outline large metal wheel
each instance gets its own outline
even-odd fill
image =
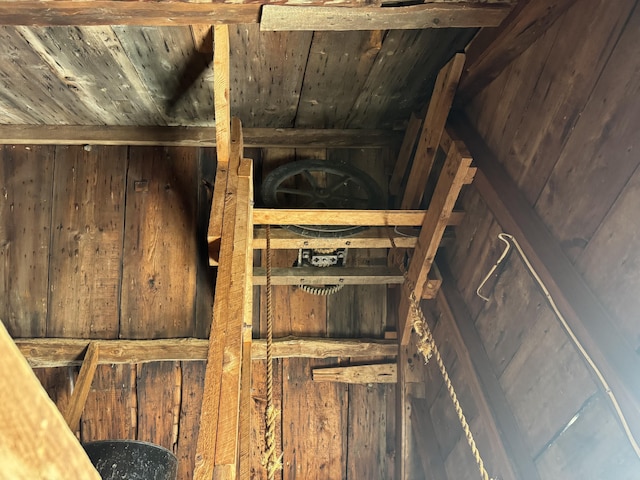
[[[275,169],[265,179],[261,188],[262,199],[267,206],[277,208],[334,209],[384,209],[384,196],[378,184],[366,173],[349,165],[309,159],[292,162]],[[343,237],[353,235],[366,229],[368,227],[344,225],[340,226],[318,225],[308,226],[288,225],[284,227],[301,235],[313,237]]]

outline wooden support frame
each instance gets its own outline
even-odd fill
[[[202,361],[207,359],[209,340],[190,338],[147,340],[97,340],[54,338],[25,338],[14,340],[17,346],[32,368],[64,367],[81,365],[89,343],[95,343],[100,349],[97,365],[114,364],[138,364],[167,361]],[[396,356],[398,351],[397,342],[390,340],[373,339],[300,337],[291,336],[273,339],[273,358],[323,358],[346,357],[356,358],[381,356],[388,357]],[[266,359],[266,341],[262,339],[253,339],[250,349],[252,361],[260,361]]]
[[[640,377],[636,374],[640,369],[640,361],[637,355],[619,333],[605,308],[586,284],[557,242],[468,120],[461,113],[451,118],[451,127],[466,143],[473,153],[478,166],[478,172],[475,184],[476,188],[502,227],[516,238],[536,271],[546,286],[565,319],[607,380],[619,403],[636,438],[640,438]]]
[[[88,480],[100,480],[100,476],[93,466],[74,434],[67,426],[63,417],[38,380],[14,343],[2,323],[0,321],[0,349],[2,353],[2,361],[0,365],[0,402],[3,406],[0,410],[0,463],[3,477],[15,479],[56,478],[70,478]]]
[[[72,431],[78,430],[80,420],[99,361],[99,345],[95,342],[90,342],[87,349],[68,407],[64,415],[65,420]]]
[[[121,126],[51,125],[0,125],[0,144],[17,145],[104,145],[153,146],[216,147],[216,127]],[[280,148],[395,148],[401,141],[400,133],[391,130],[340,129],[268,128],[245,128],[243,132],[245,147]]]
[[[398,268],[370,266],[371,267],[326,267],[322,268],[312,267],[295,267],[287,268],[273,267],[272,272],[272,285],[279,285],[376,285],[399,284],[403,283],[404,277]],[[254,285],[266,285],[266,270],[261,267],[255,267],[253,277]]]

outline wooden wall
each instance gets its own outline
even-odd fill
[[[607,1],[585,0],[576,3],[538,40],[465,108],[469,117],[599,299],[605,304],[615,323],[635,351],[640,346],[639,297],[640,226],[637,211],[640,200],[640,135],[640,49],[640,10],[635,0]],[[467,215],[447,256],[465,304],[504,396],[540,479],[638,478],[640,464],[602,392],[517,255],[513,253],[482,292],[491,298],[486,303],[475,294],[477,286],[501,253],[502,245],[495,236],[502,230],[473,187],[461,201]],[[422,404],[425,415],[418,419],[434,432],[438,449],[424,462],[431,470],[429,478],[475,478],[477,472],[437,373],[429,365],[427,392]],[[440,339],[467,411],[493,475],[508,479],[486,436],[486,426],[478,415],[478,400],[467,391],[460,352],[452,348],[446,328],[440,334],[436,325],[436,340]]]
[[[0,146],[0,291],[0,318],[14,337],[136,338],[207,337],[211,317],[212,285],[205,242],[215,163],[213,150],[187,148]],[[278,361],[276,369],[276,398],[282,413],[278,438],[285,455],[284,479],[343,478],[388,478],[393,464],[395,386],[355,386],[311,382],[311,367],[349,364],[348,357],[318,361],[291,359]],[[203,384],[205,362],[165,362],[140,365],[99,365],[77,435],[83,441],[106,439],[137,439],[157,443],[175,452],[179,459],[179,479],[191,479]],[[316,297],[290,287],[275,288],[276,335],[382,337],[388,316],[385,286],[351,287],[331,297]],[[385,186],[386,152],[374,150],[271,150],[248,152],[258,161],[256,172],[266,171],[281,162],[310,156],[345,160],[376,172]],[[265,363],[255,362],[252,395],[252,478],[262,478],[261,456],[264,430]],[[60,409],[66,406],[78,369],[38,369],[37,374]],[[255,337],[265,333],[263,300],[256,291]],[[384,250],[359,253],[358,263],[387,262]],[[290,265],[297,252],[277,252],[274,265]]]

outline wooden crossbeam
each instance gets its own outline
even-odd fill
[[[506,4],[458,3],[431,3],[419,5],[380,8],[375,6],[365,6],[358,8],[346,9],[340,6],[320,6],[316,7],[288,5],[264,5],[260,22],[262,31],[334,31],[445,28],[457,27],[465,28],[498,26],[510,11],[511,6]]]
[[[216,127],[118,126],[55,125],[0,125],[0,144],[15,145],[21,144],[32,145],[114,145],[212,147],[216,146]],[[307,147],[312,148],[374,148],[395,147],[401,141],[400,132],[389,130],[276,128],[245,128],[243,132],[245,147],[278,148],[276,147],[299,148]]]
[[[90,342],[87,348],[86,354],[83,361],[67,410],[64,415],[65,420],[72,431],[78,430],[80,420],[90,389],[99,360],[99,349],[98,344],[94,342]]]
[[[283,268],[273,267],[272,272],[272,285],[335,285],[339,284],[348,285],[401,284],[405,280],[398,268],[370,266],[368,267],[299,267]],[[253,277],[254,285],[266,285],[266,270],[261,267],[255,267]]]
[[[101,349],[97,365],[114,364],[139,364],[164,361],[202,361],[207,359],[209,340],[189,338],[148,340],[96,340],[57,338],[23,338],[15,340],[17,346],[32,368],[68,367],[81,365],[89,343],[93,342]],[[397,352],[397,342],[389,340],[299,337],[274,338],[273,351],[274,358],[311,358],[395,356]],[[256,361],[266,360],[266,341],[262,339],[253,339],[251,346],[251,360]]]
[[[397,383],[397,363],[377,363],[375,364],[370,364],[350,366],[322,368],[314,368],[312,371],[312,380],[318,382],[335,382],[351,384],[366,384]]]
[[[93,466],[80,444],[65,422],[63,417],[44,389],[5,329],[4,325],[0,321],[0,350],[2,354],[0,365],[0,451],[1,477],[13,479],[37,479],[44,478],[100,480],[100,476]]]
[[[356,210],[292,209],[272,209],[256,208],[254,212],[254,225],[286,225],[290,224],[299,225],[339,225],[362,226],[421,226],[428,212],[424,210]],[[464,216],[464,212],[453,212],[448,221],[447,225],[458,225]]]
[[[439,72],[425,118],[401,204],[401,209],[419,208],[423,196],[426,183],[432,168],[440,141],[455,94],[465,60],[465,54],[456,54]]]
[[[412,292],[418,299],[422,296],[432,264],[450,215],[462,187],[472,160],[462,142],[455,140],[449,151],[441,174],[439,178],[426,216],[421,231],[417,246],[411,259],[408,271],[408,280],[413,287]],[[398,325],[399,340],[402,346],[408,344],[411,332],[411,317],[408,296],[402,295],[400,303]]]

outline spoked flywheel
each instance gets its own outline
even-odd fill
[[[368,174],[352,166],[325,161],[308,159],[292,162],[275,169],[265,179],[261,188],[263,201],[267,206],[277,208],[336,209],[377,209],[384,208],[384,199],[380,187]],[[343,237],[353,235],[366,229],[368,227],[345,225],[336,226],[328,225],[288,225],[284,227],[301,235],[313,237]]]

